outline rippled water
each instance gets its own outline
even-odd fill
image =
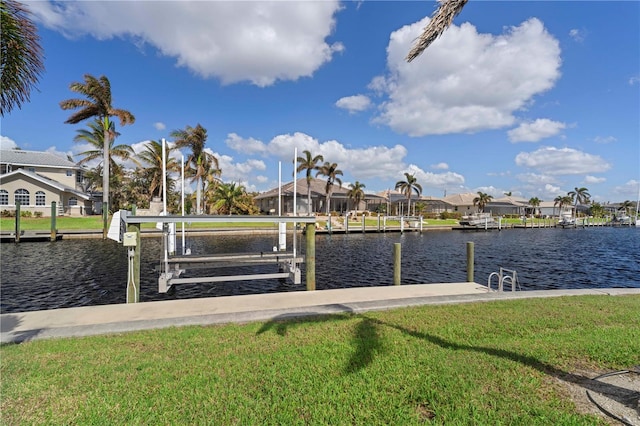
[[[485,232],[436,231],[400,234],[395,233],[377,234],[317,235],[316,240],[316,280],[318,289],[388,285],[392,284],[393,270],[392,252],[394,243],[402,243],[402,282],[408,284],[466,281],[466,243],[471,240],[475,246],[475,282],[486,284],[489,274],[503,267],[517,270],[523,290],[569,288],[640,287],[640,228],[618,228],[554,229],[519,229]],[[127,263],[126,250],[114,241],[90,240],[64,240],[53,243],[1,244],[0,249],[0,312],[5,313],[125,302]],[[161,258],[160,238],[144,238],[141,266],[141,301],[304,290],[304,265],[302,285],[294,285],[284,280],[266,280],[222,283],[179,285],[172,294],[158,294],[155,267]],[[188,244],[194,254],[269,252],[276,242],[276,236],[224,235],[188,238]],[[213,270],[196,270],[184,276],[245,274],[260,272],[276,272],[274,265],[248,268],[222,268]],[[298,241],[298,250],[303,249],[304,238]]]

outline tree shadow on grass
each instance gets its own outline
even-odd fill
[[[360,320],[357,324],[353,335],[351,339],[354,349],[344,368],[345,374],[352,374],[357,372],[371,364],[376,356],[384,351],[380,335],[380,327],[390,327],[410,336],[450,350],[461,350],[482,353],[498,358],[512,361],[532,368],[565,382],[577,385],[584,389],[602,394],[623,405],[635,409],[635,405],[640,397],[640,393],[621,387],[581,375],[567,372],[534,357],[507,350],[489,347],[475,346],[457,343],[432,334],[412,330],[397,324],[390,323],[363,315],[356,315],[348,306],[340,305],[335,305],[335,309],[342,309],[342,313],[305,312],[281,315],[263,324],[257,334],[261,334],[273,329],[281,336],[286,336],[288,327],[295,327],[309,323],[316,323],[326,321],[346,320],[356,318]]]
[[[287,335],[287,330],[291,327],[295,327],[309,323],[314,323],[344,320],[348,320],[356,318],[360,319],[356,325],[352,339],[354,350],[351,355],[344,368],[344,372],[348,374],[353,374],[366,367],[373,362],[376,354],[382,352],[383,348],[380,339],[380,334],[378,328],[378,324],[374,321],[367,317],[359,317],[354,315],[352,309],[344,305],[331,305],[335,309],[344,312],[328,314],[319,312],[306,312],[291,313],[280,315],[262,325],[257,334],[262,334],[273,329],[279,335],[283,337]]]
[[[565,382],[577,385],[587,390],[597,392],[608,397],[617,402],[635,410],[637,402],[640,397],[640,392],[638,392],[577,374],[567,372],[533,357],[502,349],[461,344],[444,339],[435,335],[408,329],[402,326],[375,319],[368,320],[381,326],[385,326],[393,328],[412,337],[424,340],[428,342],[439,346],[445,349],[470,351],[487,354],[495,357],[513,361],[532,368]]]

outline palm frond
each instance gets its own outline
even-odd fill
[[[415,42],[412,48],[405,59],[410,62],[417,57],[450,26],[453,20],[461,11],[468,0],[440,0],[439,6],[420,36]]]

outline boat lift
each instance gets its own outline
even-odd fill
[[[160,276],[158,282],[158,291],[165,294],[173,285],[180,284],[282,278],[291,278],[295,284],[301,283],[300,263],[306,263],[306,290],[315,290],[315,216],[221,216],[217,215],[175,216],[171,215],[159,216],[135,216],[124,210],[115,213],[109,231],[109,238],[122,243],[128,250],[127,304],[139,302],[140,286],[140,228],[142,223],[161,223],[163,243],[163,257],[160,267]],[[176,234],[170,232],[170,224],[185,223],[218,223],[222,222],[241,223],[277,223],[279,227],[279,242],[272,253],[232,254],[206,256],[170,256],[170,248],[176,245],[172,241]],[[235,275],[186,278],[179,277],[188,268],[243,265],[254,265],[257,264],[278,264],[281,272],[266,274]],[[288,223],[292,223],[294,235],[291,252],[282,251],[281,233]],[[305,224],[306,245],[304,258],[297,253],[295,233],[298,232],[298,224]]]

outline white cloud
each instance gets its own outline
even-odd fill
[[[627,197],[630,199],[635,199],[639,196],[640,186],[640,181],[634,180],[633,179],[628,181],[624,184],[619,186],[615,186],[613,189],[613,193],[617,195],[622,195]]]
[[[442,162],[440,163],[431,165],[430,167],[433,169],[438,170],[447,170],[449,169],[449,165],[446,163]]]
[[[157,122],[153,125],[156,130],[164,130],[166,129],[166,125],[164,123],[160,122]]]
[[[574,41],[578,42],[582,42],[585,40],[587,33],[585,30],[576,29],[572,29],[569,31],[569,35]]]
[[[267,146],[263,142],[253,138],[243,138],[235,133],[229,133],[225,142],[227,146],[237,152],[248,154],[252,154],[263,153],[267,151]]]
[[[423,194],[427,187],[443,189],[458,187],[464,184],[465,178],[460,174],[452,172],[438,173],[426,172],[416,165],[412,164],[405,169],[396,173],[399,180],[405,180],[404,172],[407,172],[415,176],[418,183],[423,187]]]
[[[552,184],[559,184],[558,180],[553,176],[547,174],[527,173],[522,173],[524,174],[519,174],[515,177],[520,181],[531,185]]]
[[[73,159],[73,155],[71,151],[61,152],[63,151],[58,151],[56,147],[50,147],[45,151],[47,152],[55,155],[66,160],[70,158],[71,156],[72,161],[76,161],[74,160]]]
[[[403,59],[415,39],[429,21],[425,19],[392,32],[387,50],[388,75],[375,77],[368,87],[387,96],[387,100],[381,106],[381,113],[373,121],[387,125],[397,132],[417,136],[463,132],[473,132],[510,126],[515,120],[513,113],[531,103],[534,96],[550,89],[559,77],[561,64],[559,43],[547,31],[538,19],[532,18],[515,27],[511,27],[502,35],[479,34],[474,26],[468,23],[459,26],[453,25],[429,47],[428,51],[409,64]],[[537,66],[530,66],[533,60]]]
[[[514,160],[518,166],[530,168],[550,175],[570,175],[605,172],[612,166],[599,156],[586,153],[570,148],[543,147],[535,151],[519,153]]]
[[[630,77],[628,82],[630,86],[631,85],[640,84],[640,76],[633,76],[631,77]]]
[[[226,182],[241,182],[246,185],[252,174],[256,171],[262,171],[266,170],[266,166],[264,162],[260,160],[250,159],[244,162],[234,162],[234,158],[230,156],[217,153],[212,151],[208,148],[205,148],[205,151],[210,153],[218,158],[219,166],[222,171],[222,180]]]
[[[356,95],[354,96],[344,97],[338,100],[335,104],[337,107],[348,110],[350,114],[363,111],[371,107],[371,102],[370,98],[364,95]]]
[[[551,197],[555,197],[557,195],[561,192],[561,190],[560,186],[558,186],[550,184],[546,184],[544,188],[545,192]]]
[[[247,81],[261,87],[272,85],[279,80],[293,80],[310,76],[320,67],[331,60],[334,54],[345,49],[341,43],[328,44],[326,40],[334,31],[336,13],[341,9],[338,0],[298,1],[246,2],[200,1],[188,2],[158,1],[154,2],[144,1],[118,2],[116,14],[113,2],[31,2],[30,7],[37,20],[46,27],[60,32],[69,37],[92,36],[98,39],[125,38],[140,46],[151,45],[163,55],[176,58],[177,65],[186,67],[204,78],[217,77],[225,84]]]
[[[1,135],[0,136],[0,149],[5,150],[11,150],[18,147],[17,143],[8,137]]]
[[[608,136],[604,137],[600,136],[596,136],[594,139],[594,142],[602,144],[612,143],[617,141],[617,138],[616,138],[612,136]]]
[[[507,132],[510,142],[537,142],[542,139],[557,135],[560,131],[566,127],[565,123],[549,120],[551,119],[538,119],[532,122],[523,123],[518,127]]]
[[[607,179],[603,177],[597,177],[589,175],[587,175],[584,180],[584,183],[587,184],[596,184],[605,182]]]

